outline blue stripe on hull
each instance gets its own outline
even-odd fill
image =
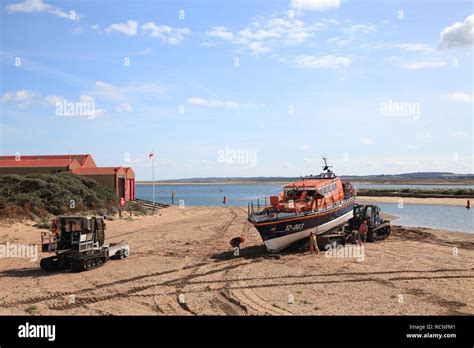
[[[354,200],[340,207],[336,207],[333,211],[326,211],[322,213],[314,213],[303,216],[299,218],[290,218],[283,220],[277,220],[272,223],[261,225],[257,225],[255,226],[264,242],[275,238],[279,238],[306,230],[313,229],[345,215],[349,212],[353,210]]]

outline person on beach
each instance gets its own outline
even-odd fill
[[[310,249],[310,253],[312,254],[317,253],[315,254],[319,254],[320,251],[317,244],[317,238],[315,233],[313,232],[311,232],[309,237]]]
[[[359,245],[364,244],[365,246],[367,236],[368,228],[367,224],[367,220],[364,220],[362,224],[360,225],[359,230]]]
[[[236,237],[232,239],[231,238],[230,244],[234,249],[234,254],[235,256],[239,256],[240,254],[240,244],[244,242],[245,240],[244,238],[239,236],[240,237]]]

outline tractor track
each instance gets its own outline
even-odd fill
[[[16,305],[21,304],[29,304],[51,300],[60,299],[64,297],[64,296],[81,294],[98,290],[114,286],[119,285],[125,284],[136,281],[149,278],[162,276],[163,275],[167,275],[201,266],[207,263],[202,262],[198,264],[186,266],[180,269],[176,269],[172,270],[157,272],[150,274],[146,274],[118,280],[106,283],[99,284],[92,287],[82,289],[78,290],[61,292],[55,292],[44,295],[31,297],[24,299],[12,301],[5,301],[2,303],[0,303],[0,307],[7,307]]]
[[[179,295],[185,293],[192,293],[188,291],[180,291],[183,287],[183,278],[177,278],[162,282],[158,282],[132,287],[124,291],[98,296],[76,297],[75,302],[70,304],[62,304],[50,306],[49,308],[58,310],[69,309],[85,304],[92,304],[118,298],[126,298],[132,296],[144,297],[155,296],[176,296],[176,300],[180,306],[188,312],[192,312],[191,310],[185,309],[189,306],[182,306],[182,304],[179,300]],[[227,270],[239,267],[241,264],[235,265],[227,265],[222,268],[209,270],[205,273],[189,275],[186,277],[190,279],[205,276],[207,276]],[[169,291],[158,294],[140,294],[138,293],[157,287],[169,288]],[[60,297],[48,298],[48,300],[61,298],[65,295],[61,295]]]
[[[230,207],[229,209],[231,216],[222,226],[217,228],[217,231],[204,241],[203,245],[212,245],[212,243],[206,243],[212,241],[226,233],[231,225],[238,216]],[[183,292],[185,288],[188,284],[190,280],[196,277],[196,272],[198,272],[199,268],[196,268],[191,271],[191,273],[186,276],[180,281],[176,287],[176,293]],[[178,302],[182,308],[191,314],[196,315],[194,311],[189,308],[189,305],[183,306],[180,300],[178,294]],[[211,248],[208,252],[207,249],[203,259],[204,260],[208,259],[209,253],[212,249]]]
[[[76,298],[75,303],[58,305],[49,307],[52,309],[61,310],[73,308],[117,298],[140,297],[161,297],[172,296],[176,297],[181,308],[191,314],[197,314],[188,306],[187,301],[181,304],[179,301],[179,294],[193,294],[217,292],[221,298],[214,296],[213,301],[219,305],[217,306],[227,314],[251,314],[251,311],[258,314],[279,315],[292,315],[293,313],[270,304],[254,293],[251,289],[259,289],[299,285],[309,285],[362,282],[384,282],[414,280],[412,281],[425,280],[454,279],[473,279],[474,275],[452,275],[454,276],[416,277],[395,277],[384,279],[370,277],[366,278],[348,279],[321,280],[317,281],[303,281],[287,283],[276,282],[261,284],[249,284],[238,279],[232,280],[218,288],[210,290],[206,288],[200,289],[191,289],[179,291],[179,287],[176,287],[176,280],[171,280],[167,282],[150,284],[134,287],[123,293],[116,293],[103,296],[96,296],[80,298]],[[242,266],[243,264],[228,265],[221,269],[208,271],[207,273],[194,275],[194,278],[229,270]],[[155,287],[167,287],[169,291],[149,294],[141,294],[139,293]],[[230,285],[234,282],[238,283],[235,285]]]

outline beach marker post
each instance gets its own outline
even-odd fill
[[[152,161],[152,195],[153,209],[152,211],[154,215],[155,209],[155,188],[154,171],[154,151],[152,148],[152,152],[149,155],[149,159],[153,160]]]

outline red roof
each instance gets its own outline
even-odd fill
[[[75,174],[82,175],[88,175],[86,174],[95,175],[99,175],[114,174],[121,169],[124,169],[121,167],[106,167],[86,168],[81,167],[76,169],[72,172]]]
[[[14,168],[23,167],[68,167],[72,162],[68,159],[52,159],[36,160],[26,159],[23,157],[21,157],[21,160],[9,159],[0,158],[0,167],[16,167]],[[4,157],[11,157],[16,158],[13,156],[1,156]]]
[[[21,161],[28,160],[42,161],[47,160],[72,160],[76,159],[82,167],[89,156],[91,155],[87,154],[70,154],[72,155],[66,154],[68,155],[25,155],[20,157]],[[0,166],[2,166],[2,161],[11,160],[15,161],[16,156],[0,156]],[[39,165],[34,165],[37,166]]]

